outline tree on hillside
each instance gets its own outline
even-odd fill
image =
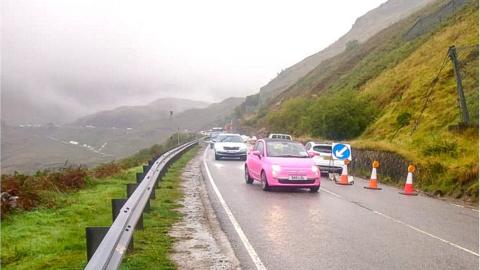
[[[322,97],[316,100],[310,107],[307,115],[306,124],[312,136],[317,136],[335,140],[341,140],[350,139],[359,136],[365,130],[369,123],[374,119],[376,112],[374,108],[368,101],[360,99],[350,92],[328,97]]]

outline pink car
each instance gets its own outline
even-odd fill
[[[254,180],[261,182],[263,191],[267,191],[272,187],[290,187],[309,188],[311,192],[318,192],[320,185],[320,173],[318,168],[306,152],[304,146],[297,142],[287,140],[271,139],[259,139],[256,143],[253,149],[247,156],[247,160],[245,164],[245,180],[247,184],[252,184]]]

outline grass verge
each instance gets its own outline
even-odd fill
[[[85,228],[89,226],[111,226],[111,206],[110,199],[117,198],[124,198],[126,194],[126,188],[125,184],[134,182],[136,172],[141,172],[142,167],[136,167],[125,171],[118,175],[102,179],[91,179],[85,188],[73,193],[64,193],[53,191],[47,192],[56,207],[49,208],[44,206],[31,211],[15,213],[2,220],[1,233],[1,269],[83,269],[86,264],[86,251]],[[177,206],[174,200],[180,198],[181,194],[177,189],[179,184],[174,182],[171,171],[182,171],[178,164],[184,164],[195,155],[195,149],[188,152],[173,165],[166,178],[162,183],[162,189],[157,191],[157,200],[152,202],[152,212],[147,215],[144,221],[145,231],[135,234],[135,253],[140,255],[129,264],[130,256],[127,260],[126,269],[145,269],[149,268],[138,266],[143,262],[155,264],[151,269],[171,269],[174,265],[167,259],[168,249],[171,244],[171,238],[161,239],[167,230],[180,216],[173,209]],[[147,245],[149,241],[160,241],[154,245],[155,250],[150,252],[143,252],[144,241]],[[150,229],[157,229],[158,234],[148,240]],[[161,216],[163,227],[158,230],[157,220]],[[145,259],[146,255],[152,256],[149,260]]]
[[[128,170],[116,176],[100,180],[92,179],[86,188],[73,193],[61,193],[54,191],[48,192],[55,202],[56,208],[41,207],[32,211],[16,213],[2,221],[1,246],[1,263],[2,269],[84,269],[86,258],[85,226],[111,226],[111,208],[110,199],[126,197],[126,189],[125,184],[131,182],[135,179],[135,173],[141,171],[140,166]]]
[[[134,235],[134,251],[124,259],[121,269],[175,269],[175,266],[168,256],[172,246],[174,239],[167,234],[173,225],[180,220],[181,214],[176,210],[181,206],[177,203],[183,196],[180,179],[183,169],[186,165],[197,153],[199,148],[195,147],[186,153],[172,165],[160,183],[160,188],[156,190],[156,199],[151,201],[151,211],[144,215],[144,230],[136,231]]]

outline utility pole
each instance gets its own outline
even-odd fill
[[[466,124],[470,124],[470,120],[465,98],[462,84],[462,80],[460,72],[458,65],[457,55],[456,51],[456,47],[454,45],[449,47],[448,54],[450,59],[451,59],[455,76],[457,85],[457,90],[459,101],[458,99],[461,113],[461,117],[462,123]]]

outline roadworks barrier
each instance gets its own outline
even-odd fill
[[[416,192],[415,191],[413,187],[413,172],[415,171],[415,167],[413,165],[409,165],[408,168],[408,172],[406,182],[404,187],[404,191],[399,192],[400,194],[407,195],[415,196],[419,194]]]
[[[364,186],[365,189],[378,190],[380,190],[383,189],[378,187],[377,178],[377,169],[380,165],[380,163],[376,160],[372,162],[372,171],[368,186]]]
[[[349,181],[348,168],[349,161],[347,158],[345,161],[344,159],[344,164],[342,169],[342,173],[339,178],[339,180],[335,182],[336,184],[341,185],[353,185],[354,182],[353,181]]]

